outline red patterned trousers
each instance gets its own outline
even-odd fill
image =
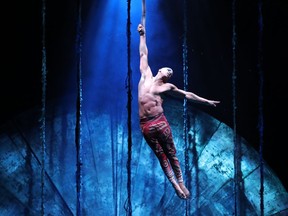
[[[154,117],[142,119],[140,121],[140,126],[144,137],[146,141],[157,157],[163,170],[170,182],[176,181],[175,180],[174,176],[176,176],[178,183],[183,182],[183,178],[181,169],[179,161],[176,155],[176,150],[172,135],[171,129],[169,124],[164,114],[162,113]]]

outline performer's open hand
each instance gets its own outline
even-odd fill
[[[217,107],[215,106],[221,102],[219,101],[209,100],[207,101],[210,106],[212,106]]]

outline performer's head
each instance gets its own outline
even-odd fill
[[[171,68],[167,67],[162,67],[164,68],[160,68],[158,72],[159,73],[161,73],[163,77],[163,79],[165,82],[171,78],[173,74],[173,70]]]

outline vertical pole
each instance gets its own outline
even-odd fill
[[[131,79],[131,75],[132,71],[131,66],[131,33],[130,29],[131,21],[130,14],[131,4],[131,0],[127,0],[127,24],[126,28],[127,32],[127,50],[128,62],[127,60],[128,68],[126,84],[127,94],[128,100],[127,104],[128,116],[127,122],[128,132],[128,149],[127,170],[127,192],[128,196],[125,205],[126,215],[130,216],[132,215],[131,194],[131,168],[132,148],[132,124],[131,120],[132,108],[132,98]]]
[[[42,105],[41,112],[41,154],[42,158],[41,163],[41,210],[41,215],[44,216],[45,214],[44,198],[45,198],[44,190],[45,186],[45,161],[46,141],[46,80],[47,73],[46,60],[46,36],[45,38],[46,32],[46,0],[42,0],[42,94],[41,103]]]
[[[263,161],[263,141],[264,129],[263,108],[263,87],[264,83],[263,66],[263,58],[262,47],[263,27],[262,7],[263,5],[262,0],[258,0],[258,12],[259,16],[258,21],[259,26],[258,41],[258,63],[259,83],[259,112],[258,116],[259,134],[259,140],[260,146],[259,144],[260,165],[260,202],[261,216],[264,216],[264,186]]]
[[[77,82],[78,86],[76,106],[76,121],[75,136],[77,161],[76,168],[77,166],[76,175],[76,183],[77,197],[77,201],[76,210],[77,216],[81,216],[81,201],[82,179],[82,142],[81,138],[82,132],[81,124],[82,110],[82,37],[81,32],[82,22],[81,15],[82,9],[81,0],[79,0],[78,3],[78,14],[77,33],[77,37],[76,41],[77,45],[77,55],[78,59],[77,66]]]
[[[235,200],[234,204],[235,212],[235,216],[240,216],[241,214],[241,181],[242,178],[241,173],[241,146],[239,141],[237,138],[237,126],[236,122],[237,120],[236,116],[237,114],[236,109],[237,111],[236,84],[237,75],[236,64],[236,50],[237,44],[236,23],[236,0],[233,0],[232,5],[232,57],[233,59],[232,84],[233,108],[233,128],[234,154],[234,188]]]
[[[186,92],[188,89],[188,65],[187,56],[188,52],[187,43],[187,13],[186,9],[187,7],[187,2],[188,1],[184,0],[183,10],[184,17],[183,22],[183,26],[184,30],[182,50],[183,60],[183,84],[184,86],[183,88]],[[187,102],[188,102],[186,98],[184,98],[183,105],[183,113],[184,125],[183,134],[185,149],[185,175],[187,179],[189,175],[190,177],[189,168],[189,156],[188,151],[189,153],[189,141],[188,136],[189,128],[188,119],[189,119],[187,106]],[[190,202],[186,201],[186,215],[190,214],[189,213],[189,203]],[[188,189],[190,189],[189,185],[190,185],[190,181],[186,181],[189,183],[188,185]]]

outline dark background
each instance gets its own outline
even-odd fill
[[[288,163],[287,146],[286,105],[288,97],[286,87],[288,22],[287,15],[288,8],[287,1],[281,0],[263,1],[263,34],[259,36],[259,16],[258,11],[259,1],[237,1],[236,8],[237,45],[236,70],[237,77],[236,82],[236,122],[237,132],[258,150],[260,146],[260,132],[263,128],[263,157],[279,177],[287,190],[288,187],[288,174],[287,169]],[[14,1],[2,7],[6,12],[2,19],[2,61],[2,67],[0,84],[1,104],[0,121],[2,125],[27,110],[41,105],[42,87],[41,80],[42,42],[41,1]],[[189,9],[189,18],[198,21],[194,18],[201,15],[204,26],[205,24],[209,32],[200,32],[203,36],[202,43],[189,48],[189,54],[194,61],[199,61],[211,68],[201,68],[201,73],[193,75],[192,85],[202,84],[197,89],[199,94],[207,98],[216,99],[222,101],[217,109],[200,108],[234,128],[233,116],[232,73],[232,25],[231,2],[219,1],[210,1],[207,14],[199,14],[195,8]],[[65,79],[75,59],[75,48],[77,16],[77,2],[67,1],[47,1],[46,30],[47,66],[48,71],[47,82],[47,99],[64,95],[68,90],[62,86],[67,80]],[[217,73],[211,74],[211,69],[221,63],[221,59],[223,56],[231,60],[227,63],[227,70],[221,72],[221,76]],[[227,38],[223,37],[218,40],[222,44],[213,44],[209,36],[217,31],[226,32]],[[197,55],[205,51],[205,47],[214,47],[207,56]],[[218,19],[211,21],[208,17],[214,13],[219,13]],[[89,1],[83,5],[83,12],[89,8]],[[218,53],[219,46],[226,49],[226,53]],[[173,19],[181,19],[182,14],[174,14]],[[188,36],[192,41],[195,34],[188,32]],[[262,66],[259,72],[259,57],[264,58],[260,62]],[[172,80],[181,86],[179,78]],[[264,124],[259,126],[260,118],[264,119]],[[164,10],[170,1],[163,3]],[[263,88],[261,88],[260,81],[263,77]],[[83,14],[84,23],[87,15]],[[224,20],[229,16],[231,20]],[[230,85],[229,89],[223,88]],[[263,100],[259,97],[263,94]]]

